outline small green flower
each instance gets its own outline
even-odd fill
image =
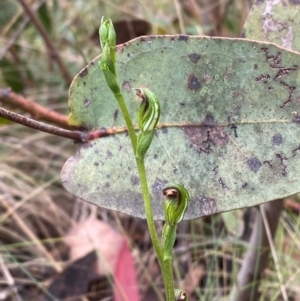
[[[138,111],[138,121],[139,129],[143,132],[150,131],[154,130],[157,124],[160,117],[160,105],[159,101],[156,97],[153,92],[152,92],[148,89],[144,88],[146,89],[137,89],[136,88],[137,94],[142,100],[141,104]]]
[[[163,193],[165,197],[164,206],[164,211],[165,215],[166,223],[172,226],[173,226],[180,222],[183,218],[187,208],[190,200],[188,192],[182,185],[174,183],[168,185],[163,189]]]
[[[137,141],[136,156],[138,158],[143,158],[145,155],[152,141],[154,135],[154,131],[159,120],[160,114],[160,105],[159,101],[152,92],[148,89],[136,89],[138,95],[142,100],[138,112],[138,124],[140,131]]]

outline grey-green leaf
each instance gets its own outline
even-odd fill
[[[163,197],[160,189],[168,182],[179,182],[188,189],[191,200],[184,219],[190,219],[225,211],[259,204],[300,192],[300,69],[300,57],[298,53],[287,51],[272,44],[246,40],[180,36],[142,37],[117,47],[116,60],[120,83],[131,115],[136,126],[139,103],[132,88],[147,87],[156,95],[161,105],[161,117],[152,144],[146,155],[146,166],[152,198],[155,219],[163,219]],[[80,146],[78,152],[66,162],[62,172],[62,180],[65,188],[78,197],[104,208],[113,209],[138,217],[145,217],[138,174],[129,138],[123,130],[125,122],[97,64],[99,56],[78,74],[71,87],[69,104],[71,110],[70,123],[95,132],[89,136],[91,140]],[[114,129],[117,133],[113,136],[92,139],[101,128],[101,133]]]
[[[244,27],[244,37],[261,41],[267,41],[275,43],[285,48],[294,50],[300,52],[300,37],[299,33],[300,23],[300,2],[295,0],[281,1],[257,0],[253,6]]]

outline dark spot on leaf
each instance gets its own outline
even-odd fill
[[[156,153],[154,156],[154,159],[157,159],[158,155]]]
[[[262,164],[259,160],[258,158],[254,157],[250,159],[247,162],[248,165],[251,171],[254,171],[255,173],[259,170],[262,165]]]
[[[287,82],[281,81],[280,80],[280,84],[284,86],[288,89],[289,93],[288,97],[285,101],[280,107],[281,108],[285,108],[286,106],[287,105],[292,102],[291,99],[292,101],[292,96],[296,87],[291,86],[286,83]]]
[[[218,174],[218,166],[216,166],[216,168],[215,166],[213,170],[211,170],[215,173],[213,174],[216,175]]]
[[[138,185],[140,181],[139,179],[140,178],[134,175],[132,175],[131,178],[131,184],[134,186]]]
[[[98,162],[94,162],[94,166],[99,166],[99,163]]]
[[[238,138],[237,130],[237,126],[234,124],[233,123],[230,127],[230,130],[231,128],[234,132],[234,137],[237,138]]]
[[[296,115],[293,120],[294,123],[296,123],[300,124],[300,115]]]
[[[85,99],[84,102],[84,106],[87,107],[89,106],[91,102],[90,101],[89,99]]]
[[[257,70],[258,69],[258,65],[256,63],[254,66],[254,70]]]
[[[114,113],[114,122],[116,120],[118,116],[118,112],[119,112],[117,108]]]
[[[213,125],[214,123],[213,117],[209,115],[205,119],[199,126],[186,126],[182,128],[184,132],[191,144],[191,146],[195,148],[197,152],[201,153],[210,154],[213,150],[213,146],[222,146],[227,144],[229,140],[227,133],[225,131],[223,126]]]
[[[268,89],[269,91],[273,91],[273,87],[271,86],[269,86]]]
[[[165,159],[162,163],[162,165],[165,165],[166,164],[166,160]]]
[[[207,196],[201,196],[198,198],[200,202],[200,209],[201,211],[203,216],[210,215],[217,213],[217,207],[215,199],[206,197]]]
[[[213,115],[208,113],[209,114],[206,114],[204,121],[203,120],[202,125],[209,126],[214,125],[215,123],[215,121]]]
[[[166,180],[162,180],[158,178],[156,178],[154,183],[151,188],[152,192],[156,197],[158,199],[160,199],[162,196],[162,191],[163,187],[167,184],[167,181]]]
[[[190,90],[197,91],[200,87],[200,83],[198,79],[194,74],[190,74],[188,78],[188,80],[187,85]]]
[[[179,170],[176,168],[175,168],[173,169],[173,173],[175,173]]]
[[[88,70],[86,66],[79,74],[79,75],[81,78],[86,76],[88,74]]]
[[[123,81],[122,86],[122,88],[129,92],[130,90],[131,92],[131,86],[129,82],[127,81]]]
[[[246,182],[242,184],[242,188],[246,188],[248,184],[247,182]]]
[[[294,149],[292,153],[293,153],[293,157],[295,157],[298,151],[299,153],[300,149],[300,145],[295,149]]]
[[[286,166],[285,162],[287,159],[288,158],[280,154],[276,154],[276,156],[279,160],[280,158],[280,162],[282,169],[282,175],[285,176],[287,175],[287,164]]]
[[[177,40],[187,42],[189,40],[189,36],[187,35],[179,35],[179,39]]]
[[[105,153],[107,153],[107,157],[110,158],[114,157],[113,156],[112,152],[110,150],[106,150],[108,151]]]
[[[218,183],[222,186],[223,189],[229,190],[229,188],[224,182],[222,178],[221,177],[218,179]]]
[[[260,76],[256,77],[256,81],[259,82],[267,83],[267,80],[270,79],[270,75],[268,74],[261,74]]]
[[[110,183],[108,182],[106,182],[105,185],[106,188],[109,188],[110,187]]]
[[[276,133],[272,138],[272,144],[274,145],[278,145],[282,144],[283,138],[281,134],[280,133]]]
[[[285,68],[277,66],[279,67],[275,68],[275,69],[279,69],[277,73],[274,77],[275,80],[280,77],[286,76],[287,75],[292,71],[294,71],[298,69],[298,66],[297,65],[293,65],[295,66]]]
[[[84,82],[83,84],[85,87],[86,83],[86,82]]]
[[[161,129],[163,134],[167,134],[168,132],[168,128],[165,126],[164,125]]]
[[[201,55],[194,53],[190,54],[188,56],[192,62],[196,64],[199,60],[201,57]]]
[[[272,161],[267,160],[262,162],[264,163],[262,164],[266,164],[271,168],[273,168],[273,166],[271,162]]]

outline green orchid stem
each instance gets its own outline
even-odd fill
[[[158,236],[156,230],[154,222],[152,207],[149,190],[148,186],[146,173],[145,168],[144,159],[142,158],[136,158],[140,180],[142,191],[144,202],[145,212],[148,226],[151,239],[160,264],[162,268],[163,256],[163,251],[159,242]]]
[[[145,167],[144,158],[145,154],[151,143],[153,137],[153,133],[158,121],[160,113],[160,107],[159,102],[151,91],[147,89],[139,89],[137,90],[143,100],[141,108],[139,111],[139,124],[142,135],[138,139],[123,96],[122,94],[117,75],[115,63],[115,48],[116,40],[115,31],[111,20],[102,18],[101,25],[99,30],[100,34],[100,41],[103,52],[102,57],[99,63],[99,67],[103,72],[108,86],[111,90],[118,102],[127,126],[137,164],[142,191],[147,222],[149,231],[153,246],[157,255],[162,271],[167,301],[175,301],[175,297],[173,275],[172,264],[171,260],[172,254],[164,261],[164,251],[159,241],[154,222],[151,200],[148,185]],[[145,111],[146,107],[149,109]]]
[[[147,178],[145,169],[144,158],[136,158],[142,190],[145,210],[148,227],[153,246],[157,255],[158,259],[162,272],[165,291],[167,301],[175,301],[175,292],[173,275],[172,260],[172,249],[168,259],[164,261],[164,251],[161,246],[158,237],[154,223],[151,201],[147,182]]]
[[[169,301],[175,301],[175,294],[174,281],[173,274],[172,257],[171,259],[165,260],[163,261],[163,265],[162,269],[163,273],[163,279],[166,297],[166,300]]]

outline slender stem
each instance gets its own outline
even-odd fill
[[[167,301],[174,301],[175,299],[174,279],[173,275],[172,258],[163,261],[163,272],[164,278],[163,276],[165,290]]]
[[[136,157],[136,159],[139,175],[142,191],[144,201],[144,205],[147,222],[150,235],[153,246],[158,258],[159,263],[161,267],[163,278],[167,301],[175,301],[173,275],[172,264],[169,260],[164,263],[163,256],[163,250],[160,244],[158,236],[156,230],[154,222],[153,213],[150,195],[148,185],[145,167],[144,158]],[[136,154],[137,139],[133,125],[122,94],[115,94],[127,125],[129,134],[134,151]]]
[[[134,153],[136,152],[137,138],[136,136],[134,127],[128,111],[125,101],[122,94],[115,94],[115,96],[118,102],[124,118],[128,129],[128,131],[131,141]]]
[[[83,142],[83,138],[80,132],[76,131],[72,131],[64,129],[37,121],[30,118],[10,111],[0,107],[0,117],[2,117],[9,120],[37,130],[49,133],[58,136],[66,138],[71,139],[77,142]]]
[[[152,207],[151,202],[148,185],[147,182],[147,178],[145,169],[144,160],[141,158],[137,158],[136,161],[138,166],[138,170],[139,174],[143,197],[146,216],[148,226],[151,239],[156,253],[160,264],[163,271],[163,251],[160,244],[156,230],[154,222]]]

